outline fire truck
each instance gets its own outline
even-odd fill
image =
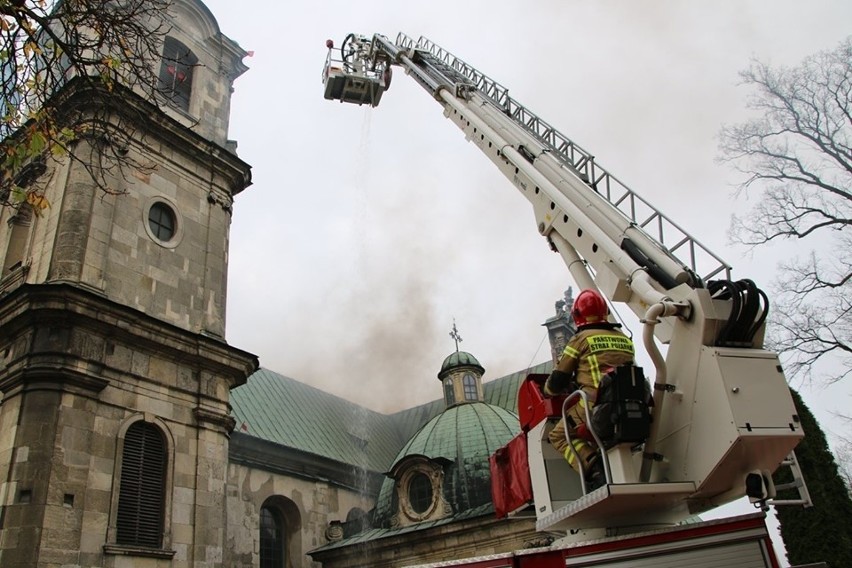
[[[750,279],[732,280],[731,266],[602,167],[594,156],[510,96],[505,87],[426,38],[348,35],[338,48],[330,39],[323,74],[324,98],[359,105],[377,106],[390,86],[394,67],[399,67],[427,91],[443,109],[443,114],[466,135],[531,204],[537,230],[561,257],[579,288],[598,290],[611,303],[624,303],[642,323],[642,344],[653,366],[653,384],[647,386],[641,370],[633,367],[612,376],[613,393],[608,404],[585,405],[588,425],[584,433],[600,450],[606,484],[593,490],[548,443],[548,433],[569,407],[585,398],[582,390],[554,399],[542,396],[543,376],[530,375],[521,386],[517,403],[522,432],[491,459],[494,504],[498,517],[535,513],[537,531],[561,536],[546,547],[428,565],[492,567],[617,566],[778,566],[763,519],[770,504],[810,504],[793,451],[804,435],[777,354],[763,347],[769,299]],[[759,511],[749,516],[693,523],[699,514],[746,496]],[[779,502],[771,475],[781,466],[790,466],[801,499]],[[606,406],[610,433],[601,434],[597,412]],[[669,346],[664,357],[658,344]]]

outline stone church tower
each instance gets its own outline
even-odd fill
[[[173,0],[160,80],[171,87],[169,101],[161,101],[162,110],[129,92],[124,107],[112,111],[133,122],[140,135],[121,151],[145,167],[112,180],[122,195],[106,195],[96,188],[80,162],[67,159],[35,170],[32,175],[42,178],[51,207],[37,216],[25,205],[0,211],[0,554],[3,568],[60,566],[103,567],[124,566],[223,567],[225,532],[225,493],[229,435],[234,423],[229,414],[229,392],[258,367],[257,357],[228,345],[224,339],[228,241],[234,196],[250,184],[250,167],[236,156],[227,138],[232,81],[247,69],[241,60],[247,53],[220,32],[217,22],[203,4],[194,0]],[[67,104],[96,112],[89,87],[72,80],[64,87]],[[84,160],[88,142],[80,141],[72,151]]]

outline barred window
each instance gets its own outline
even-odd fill
[[[272,507],[264,506],[260,512],[260,568],[284,568],[285,548],[285,534],[286,534],[283,516],[278,510]]]
[[[167,456],[166,442],[163,434],[157,426],[143,421],[139,421],[132,424],[126,432],[123,445],[118,504],[116,522],[116,544],[156,548],[162,548]]]

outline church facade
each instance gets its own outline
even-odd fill
[[[487,490],[487,456],[516,433],[515,396],[525,371],[482,384],[483,367],[472,355],[456,351],[439,368],[435,401],[388,416],[373,412],[263,368],[252,354],[224,341],[228,239],[234,198],[251,184],[250,166],[238,157],[227,133],[233,81],[245,71],[243,50],[221,32],[214,16],[198,0],[173,0],[160,75],[171,82],[173,96],[158,106],[128,90],[123,107],[106,109],[134,123],[140,135],[120,151],[154,167],[113,179],[120,194],[104,196],[91,182],[83,165],[94,141],[81,140],[72,150],[78,159],[56,158],[39,167],[36,174],[52,206],[39,216],[26,203],[0,211],[0,566],[11,568],[155,568],[396,566],[518,548],[536,537],[531,520],[496,520]],[[85,113],[101,112],[86,83],[72,80],[64,88],[64,101]],[[557,345],[571,331],[560,310],[546,324]],[[531,371],[547,372],[550,360]]]

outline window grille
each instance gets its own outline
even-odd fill
[[[260,568],[284,568],[285,549],[284,538],[285,533],[283,517],[280,512],[273,508],[263,506],[260,512]]]

